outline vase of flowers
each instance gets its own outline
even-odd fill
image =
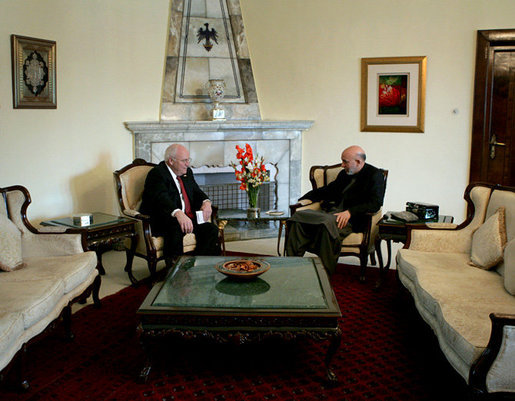
[[[241,182],[240,189],[247,192],[249,207],[247,211],[248,217],[255,218],[259,216],[259,209],[257,206],[260,186],[265,182],[269,181],[269,175],[265,168],[264,157],[254,156],[251,146],[249,144],[245,144],[245,149],[241,148],[240,146],[236,145],[238,164],[231,162],[231,165],[235,171],[236,179]]]

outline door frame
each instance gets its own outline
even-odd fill
[[[515,29],[505,29],[501,30],[477,30],[476,62],[473,113],[472,135],[471,142],[469,183],[481,181],[487,174],[487,165],[483,161],[489,157],[489,150],[491,115],[491,100],[490,96],[493,84],[493,69],[494,53],[495,49],[504,46],[515,45]]]

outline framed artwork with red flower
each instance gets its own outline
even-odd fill
[[[25,108],[41,108],[54,109],[57,107],[56,100],[56,42],[54,41],[15,35],[11,35],[12,69],[13,105],[14,109]]]
[[[416,57],[362,58],[361,67],[361,131],[384,132],[424,132],[425,102],[426,70],[427,56]]]

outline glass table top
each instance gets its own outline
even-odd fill
[[[96,228],[112,224],[122,223],[131,220],[124,217],[112,215],[104,213],[98,212],[94,212],[92,215],[92,223],[86,226],[82,226],[79,224],[74,224],[72,216],[59,219],[56,219],[42,222],[41,225],[54,226],[65,226],[75,228],[88,228],[86,229]]]
[[[217,215],[217,219],[230,221],[233,220],[259,220],[266,221],[287,220],[290,216],[288,211],[279,210],[261,211],[257,218],[249,218],[246,210],[240,209],[219,209]]]
[[[248,281],[236,280],[226,276],[215,269],[215,264],[236,259],[243,259],[239,257],[231,257],[197,256],[195,257],[183,257],[170,272],[152,302],[151,307],[170,309],[180,308],[241,309],[293,309],[300,310],[327,309],[329,305],[328,295],[333,296],[326,274],[319,260],[314,258],[290,257],[257,257],[249,259],[265,260],[271,265],[270,269],[255,279]]]

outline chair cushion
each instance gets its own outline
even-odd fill
[[[119,176],[122,188],[122,197],[125,209],[138,210],[141,204],[141,199],[147,174],[154,167],[145,165],[143,166],[134,166]]]
[[[19,268],[23,267],[22,252],[21,232],[13,222],[4,215],[0,214],[0,269],[8,272]]]
[[[484,222],[473,234],[471,252],[471,264],[484,269],[489,269],[495,266],[502,261],[504,248],[507,240],[506,234],[505,217],[505,211],[504,207],[499,207],[497,211]]]
[[[505,248],[504,253],[504,287],[510,294],[515,295],[515,239],[514,239],[508,243]]]

